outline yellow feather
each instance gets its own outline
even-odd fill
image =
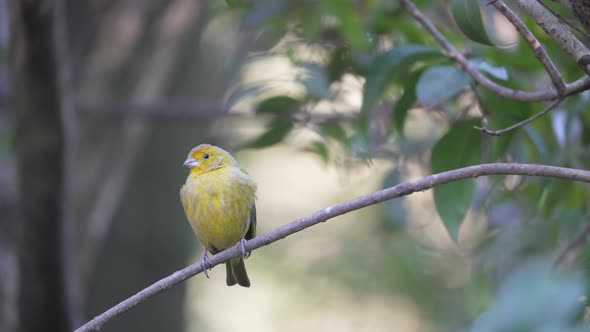
[[[216,253],[234,245],[248,234],[251,238],[255,233],[255,201],[256,185],[251,179],[239,166],[236,160],[227,152],[220,148],[214,146],[203,144],[190,151],[185,164],[192,169],[184,185],[180,191],[181,200],[188,220],[196,236],[209,252]],[[237,282],[244,286],[249,286],[249,282],[245,271],[233,271],[232,268],[239,268],[244,264],[238,260],[228,263],[228,284]],[[243,273],[246,279],[240,282],[240,276],[233,276],[229,274]]]

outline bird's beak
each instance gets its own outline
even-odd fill
[[[190,156],[188,156],[183,165],[184,166],[190,168],[197,166],[200,163],[197,160]]]

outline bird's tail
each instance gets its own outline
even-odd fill
[[[244,287],[250,287],[250,282],[246,270],[243,257],[234,258],[226,262],[226,271],[227,277],[226,282],[228,286],[232,286],[236,284],[236,283]]]

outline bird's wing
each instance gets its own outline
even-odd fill
[[[245,235],[245,240],[249,240],[255,237],[256,235],[256,227],[257,219],[255,201],[254,203],[253,201],[252,206],[250,213],[250,223],[249,228]]]

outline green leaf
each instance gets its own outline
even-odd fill
[[[12,140],[13,134],[13,128],[10,122],[4,114],[0,114],[0,161],[4,159],[8,159],[12,154],[13,144]]]
[[[479,4],[477,0],[453,0],[451,9],[453,17],[457,25],[460,29],[469,39],[482,44],[493,46],[493,43],[486,32],[482,18]]]
[[[404,126],[406,117],[409,109],[415,104],[417,99],[416,94],[416,85],[420,76],[423,72],[423,70],[417,70],[409,76],[404,86],[404,90],[402,96],[398,100],[395,105],[393,109],[393,116],[392,116],[396,130],[403,136],[404,134]]]
[[[427,69],[425,71],[420,77],[416,86],[416,95],[421,104],[427,106],[442,102],[460,93],[470,84],[471,80],[470,76],[464,72],[459,70],[452,66],[435,66]]]
[[[339,47],[331,52],[329,63],[325,67],[326,75],[329,82],[333,82],[341,79],[344,74],[352,70],[352,58],[350,49],[345,47]]]
[[[524,119],[532,114],[532,103],[516,101],[504,98],[497,95],[484,88],[478,87],[476,90],[481,109],[487,114],[488,128],[494,130],[505,128],[514,124]],[[503,156],[512,142],[518,130],[512,130],[500,136],[492,137],[486,137],[486,144],[491,145],[489,157],[482,161],[489,162],[494,162]],[[513,87],[514,85],[509,80],[508,86]]]
[[[294,127],[292,123],[278,122],[272,122],[269,126],[266,132],[265,132],[256,138],[242,145],[241,148],[262,148],[271,146],[281,142],[289,133]]]
[[[351,2],[338,0],[330,0],[326,2],[329,9],[340,21],[339,29],[346,40],[354,49],[363,50],[367,50],[369,45],[368,39],[361,24],[360,14],[353,6]]]
[[[475,59],[468,61],[471,63],[479,70],[488,74],[497,79],[505,81],[509,79],[509,75],[506,67],[493,65],[487,61],[482,59]]]
[[[550,151],[543,137],[539,131],[531,125],[527,124],[522,127],[522,129],[530,140],[533,151],[538,153],[538,162],[542,164],[546,164],[550,162],[552,156]]]
[[[369,69],[366,82],[364,88],[363,99],[361,109],[361,117],[360,121],[361,129],[366,132],[369,115],[374,110],[390,83],[399,79],[405,75],[414,63],[425,60],[444,57],[442,53],[434,48],[422,45],[403,45],[387,51],[376,56]]]
[[[454,124],[446,134],[437,142],[433,148],[431,157],[433,174],[479,163],[481,155],[481,133],[472,128],[478,122],[473,120]],[[447,229],[452,238],[456,241],[459,227],[468,209],[471,205],[474,189],[474,181],[471,179],[466,179],[434,187],[434,194],[435,206]]]
[[[320,131],[324,136],[333,138],[337,141],[342,142],[346,142],[347,140],[347,136],[345,131],[339,123],[332,121],[330,122],[326,122],[319,125],[320,129]]]
[[[324,163],[328,163],[329,159],[329,153],[327,148],[324,142],[317,140],[319,141],[313,141],[309,146],[304,149],[306,151],[311,152],[317,155],[321,158]]]
[[[299,65],[303,70],[297,80],[302,83],[305,87],[309,95],[321,99],[327,99],[331,97],[328,80],[327,76],[323,68],[316,64],[312,63],[303,63]]]
[[[301,102],[291,97],[285,96],[275,96],[267,99],[263,101],[257,106],[256,111],[258,113],[281,114],[290,114],[296,112],[301,106]]]
[[[584,309],[584,301],[580,301],[580,297],[586,292],[583,276],[581,272],[559,271],[554,268],[551,259],[537,259],[519,263],[514,271],[502,282],[495,296],[494,302],[489,310],[476,319],[471,330],[476,332],[493,331],[582,331],[585,329],[572,328],[572,324]]]
[[[227,4],[229,8],[233,9],[238,8],[247,8],[247,7],[244,1],[238,0],[226,0],[226,4]]]

